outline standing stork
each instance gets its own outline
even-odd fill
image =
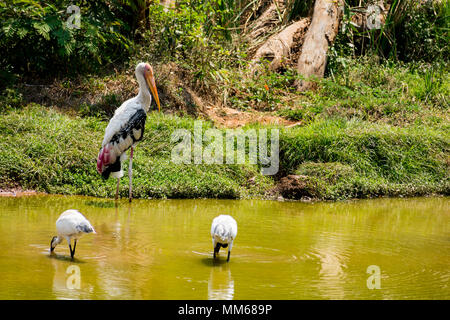
[[[68,243],[72,260],[73,260],[75,252],[77,241],[83,234],[88,233],[96,233],[94,229],[90,223],[80,212],[76,210],[70,209],[63,212],[57,220],[56,225],[58,236],[54,236],[51,241],[50,248],[50,253],[54,253],[53,252],[56,246],[66,239]],[[72,237],[74,240],[74,246],[72,250],[71,243]]]
[[[214,218],[211,226],[211,235],[213,244],[214,252],[213,258],[216,258],[216,256],[219,252],[220,248],[228,248],[227,262],[229,261],[234,239],[236,238],[237,232],[237,224],[234,218],[229,215],[220,215]]]
[[[107,180],[110,176],[117,179],[117,184],[115,198],[117,201],[118,197],[120,179],[124,174],[120,163],[126,159],[126,151],[131,148],[128,173],[129,179],[129,200],[131,203],[132,195],[132,164],[134,148],[138,141],[142,140],[145,127],[146,116],[151,104],[152,94],[160,112],[160,104],[157,91],[152,67],[147,63],[139,63],[135,69],[135,73],[139,86],[139,92],[137,96],[126,101],[116,110],[106,129],[101,149],[98,156],[97,165],[97,171]]]

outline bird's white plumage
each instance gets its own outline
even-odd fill
[[[94,229],[90,223],[80,212],[76,210],[70,209],[62,213],[56,222],[56,226],[57,232],[59,237],[65,237],[70,243],[70,239],[76,239],[80,238],[83,234],[88,233],[95,233]]]
[[[105,131],[104,140],[103,138],[102,147],[106,145],[111,139],[130,119],[139,109],[143,109],[147,113],[150,107],[151,101],[151,95],[147,86],[143,75],[143,71],[145,67],[145,63],[139,63],[136,68],[135,73],[137,80],[139,84],[139,94],[135,97],[131,98],[122,103],[120,107],[116,109],[113,117],[110,121]]]
[[[134,147],[138,140],[142,138],[143,131],[138,128],[128,128],[132,130],[126,134],[119,134],[123,128],[132,126],[131,121],[138,113],[144,111],[146,115],[151,105],[151,97],[150,90],[144,77],[145,70],[151,67],[145,63],[139,63],[136,68],[135,73],[139,86],[139,92],[137,96],[127,100],[115,111],[114,115],[109,122],[105,130],[104,138],[102,142],[102,148],[100,151],[97,163],[97,170],[101,175],[107,167],[115,163],[119,157],[121,162],[127,159],[125,152],[130,148]],[[110,173],[110,176],[114,178],[120,178],[124,175],[121,167],[119,171],[115,170]]]
[[[213,240],[214,247],[216,243],[231,244],[237,235],[237,224],[234,218],[229,215],[220,215],[213,219],[211,227],[211,236]]]
[[[114,115],[111,119],[106,128],[104,138],[102,143],[102,147],[109,143],[112,137],[125,125],[126,125],[130,118],[140,109],[148,110],[151,101],[149,101],[148,105],[145,105],[144,101],[137,98],[141,98],[138,96],[125,101],[115,112]]]

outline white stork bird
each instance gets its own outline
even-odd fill
[[[80,237],[86,233],[96,233],[94,229],[90,223],[80,212],[76,210],[70,209],[63,212],[57,220],[56,225],[58,236],[54,236],[51,241],[50,248],[50,252],[52,253],[57,245],[61,243],[65,239],[67,240],[69,247],[72,260],[75,253],[77,241]],[[72,237],[74,240],[74,245],[73,250],[71,246],[71,241]]]
[[[126,157],[126,151],[131,148],[128,173],[129,177],[129,200],[131,203],[132,195],[132,168],[133,150],[135,146],[143,137],[145,126],[146,116],[151,104],[152,94],[160,112],[160,104],[157,91],[152,67],[147,63],[139,63],[135,69],[135,73],[139,86],[139,92],[137,96],[126,101],[116,110],[106,129],[101,149],[98,156],[97,165],[97,171],[107,180],[110,176],[117,179],[117,185],[115,199],[118,200],[118,195],[120,179],[123,175],[121,163]]]
[[[221,248],[228,248],[228,252],[227,261],[228,262],[230,258],[230,253],[232,248],[233,242],[236,237],[237,233],[237,224],[235,220],[231,216],[227,215],[220,215],[213,219],[211,229],[211,233],[214,251],[214,259]]]

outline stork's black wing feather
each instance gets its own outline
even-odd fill
[[[138,141],[142,140],[144,134],[146,118],[146,112],[142,109],[138,109],[130,118],[128,122],[115,134],[114,134],[109,143],[113,145],[118,145],[121,153],[126,152],[132,145]],[[121,163],[120,156],[116,156],[116,162],[107,164],[104,168],[101,173],[104,179],[108,179],[112,172],[117,172],[121,170]],[[131,137],[132,143],[128,145],[120,145],[121,140],[125,140],[129,137]]]
[[[125,139],[129,136],[131,136],[133,140],[133,144],[134,142],[142,140],[144,132],[146,119],[146,112],[142,109],[138,109],[133,115],[127,123],[111,138],[110,143],[118,143],[121,137]],[[136,137],[133,131],[140,131],[140,135]],[[125,151],[132,145],[130,145],[124,152]]]

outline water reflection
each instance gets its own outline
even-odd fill
[[[229,263],[220,263],[211,267],[210,275],[208,283],[208,300],[232,300],[234,296],[234,281],[231,274],[231,269]]]
[[[320,265],[319,278],[317,287],[324,299],[345,299],[345,289],[344,291],[346,272],[347,267],[345,263],[345,257],[342,253],[338,243],[331,243],[328,241],[323,242],[319,242],[314,249],[312,255],[315,255],[319,261]]]
[[[144,271],[140,271],[141,267],[151,265],[153,261],[153,256],[148,249],[152,240],[151,234],[147,234],[140,238],[138,230],[132,228],[133,224],[132,218],[134,208],[132,204],[128,204],[123,207],[116,205],[114,211],[114,216],[109,220],[104,221],[101,227],[100,235],[96,241],[96,245],[100,247],[103,254],[101,256],[93,257],[97,261],[96,265],[97,273],[96,284],[104,299],[110,298],[123,299],[143,299],[140,288],[140,284],[144,281],[150,269]]]
[[[74,264],[64,263],[63,261],[68,260],[64,257],[58,256],[51,257],[54,274],[53,276],[52,287],[53,295],[58,299],[79,299],[83,298],[83,291],[81,291],[81,282],[82,278],[80,264]]]

